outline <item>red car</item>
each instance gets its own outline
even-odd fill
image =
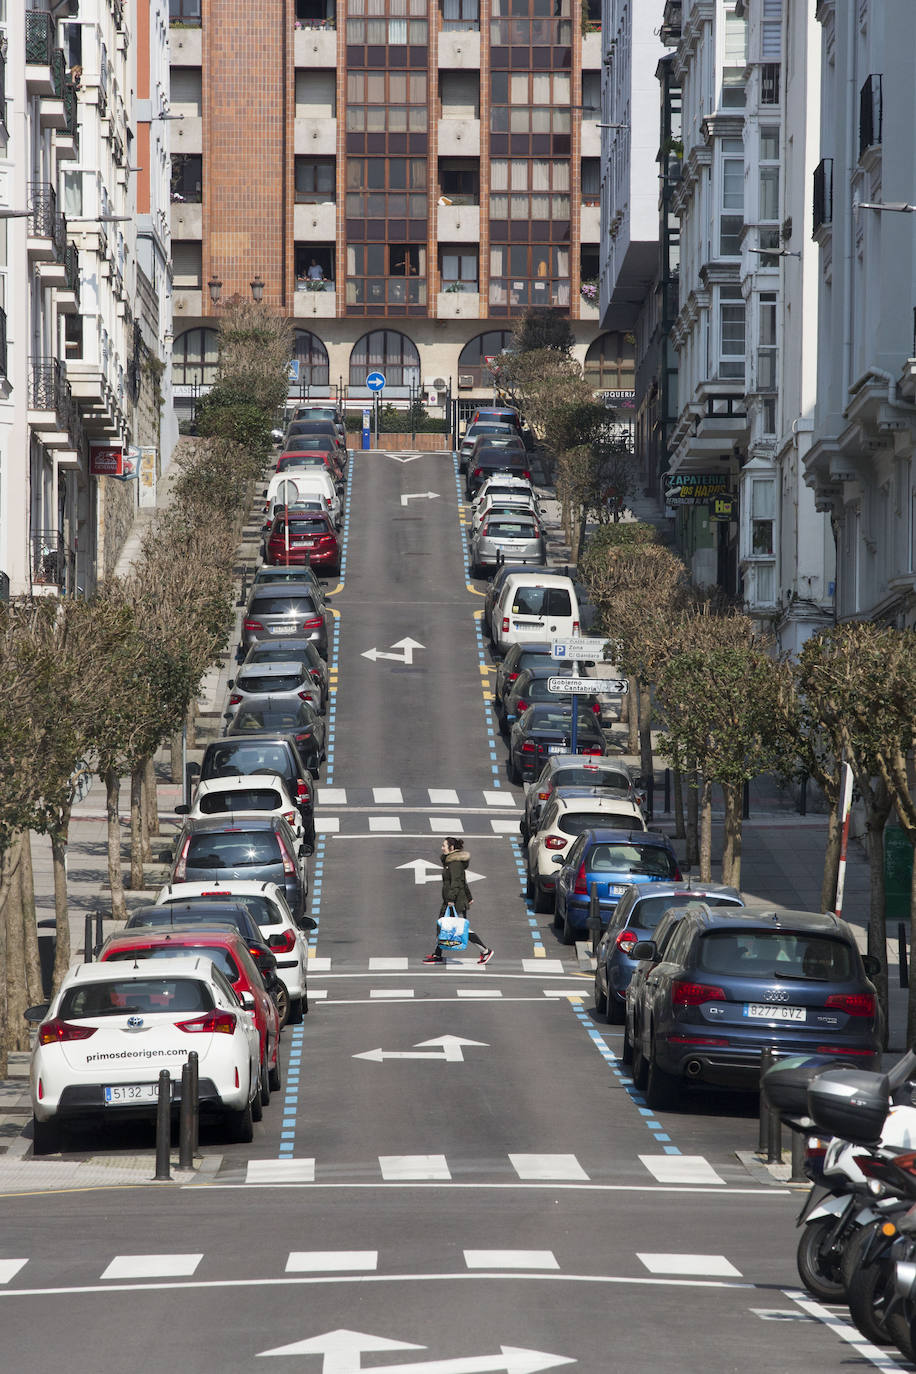
[[[266,563],[276,566],[307,564],[317,571],[335,574],[339,573],[341,557],[340,543],[330,515],[325,512],[312,512],[281,509],[275,514],[265,541]]]
[[[227,928],[185,927],[164,927],[138,928],[108,937],[100,952],[99,961],[132,960],[139,958],[157,958],[180,957],[190,952],[209,958],[226,977],[246,1009],[253,1012],[260,1038],[261,1068],[261,1103],[266,1105],[272,1092],[281,1089],[281,1072],[279,1054],[280,1023],[276,1005],[267,992],[250,949],[238,931]],[[201,1075],[207,1069],[201,1064]]]
[[[330,475],[336,484],[344,482],[344,474],[337,453],[316,443],[313,447],[310,439],[310,447],[294,448],[284,451],[279,457],[276,470],[279,474],[291,469],[309,467],[324,468]]]

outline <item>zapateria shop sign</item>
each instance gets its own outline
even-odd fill
[[[665,504],[672,507],[711,504],[716,498],[730,495],[728,474],[707,474],[690,472],[669,474],[664,475]]]

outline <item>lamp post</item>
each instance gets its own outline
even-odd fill
[[[208,280],[207,284],[209,291],[211,304],[215,306],[219,303],[222,286],[222,282],[219,278],[213,277]]]
[[[262,301],[265,285],[264,281],[258,273],[250,283],[253,300],[258,304]]]

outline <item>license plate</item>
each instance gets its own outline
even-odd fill
[[[295,623],[285,623],[287,624],[278,625],[271,627],[271,633],[278,635],[291,635],[295,633],[297,627]]]
[[[152,1103],[158,1100],[158,1082],[151,1083],[108,1086],[104,1088],[105,1105],[128,1105],[140,1103]]]
[[[802,1022],[806,1021],[806,1012],[804,1008],[779,1005],[755,1004],[744,1004],[743,1013],[745,1018]]]
[[[567,746],[560,744],[553,744],[548,746],[547,750],[548,754],[560,754],[564,752]]]
[[[608,884],[607,889],[608,895],[613,896],[621,896],[625,893],[626,889],[625,885],[615,884]]]

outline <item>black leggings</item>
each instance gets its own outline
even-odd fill
[[[468,938],[468,942],[479,946],[482,950],[486,950],[487,946],[477,933],[469,929]],[[440,957],[443,953],[442,948],[437,943],[436,952]]]

